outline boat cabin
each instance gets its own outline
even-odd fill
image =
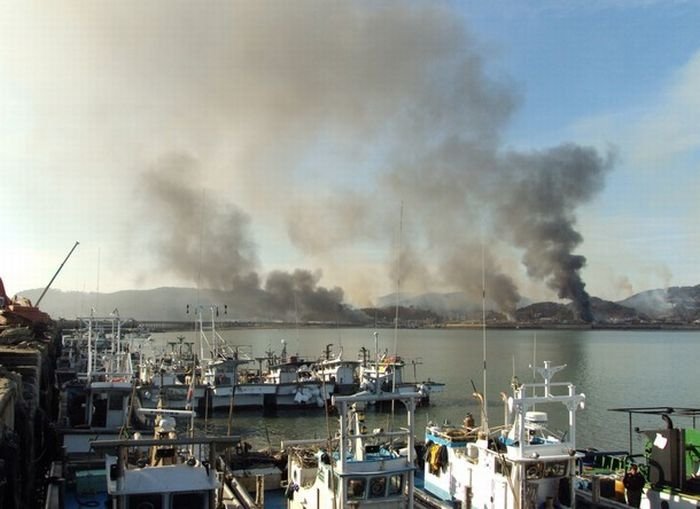
[[[338,408],[340,433],[331,442],[313,439],[284,442],[283,447],[289,450],[288,476],[286,492],[289,508],[309,508],[330,509],[340,507],[360,507],[404,508],[412,504],[414,477],[414,443],[413,428],[416,400],[420,397],[417,393],[406,395],[391,393],[376,394],[364,392],[346,396],[333,396],[333,403]],[[407,425],[398,431],[368,430],[365,425],[364,410],[367,403],[376,400],[400,400],[407,407]]]
[[[488,507],[494,509],[522,509],[534,507],[559,507],[572,505],[576,461],[583,455],[575,450],[576,411],[583,406],[585,396],[576,392],[575,386],[569,383],[553,383],[551,379],[563,366],[554,367],[545,361],[545,367],[537,369],[544,379],[544,383],[520,384],[514,379],[512,397],[502,396],[506,404],[505,421],[501,426],[491,426],[485,418],[483,396],[477,393],[482,405],[482,421],[478,427],[470,415],[458,426],[429,424],[425,431],[426,451],[424,470],[424,487],[429,495],[449,504],[458,503],[471,507]],[[549,412],[555,412],[562,422],[568,422],[568,429],[563,433],[548,431]]]

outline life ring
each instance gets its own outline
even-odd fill
[[[454,428],[448,430],[444,432],[446,436],[447,436],[452,439],[466,439],[467,437],[467,431],[455,428]]]
[[[370,488],[371,495],[375,497],[379,497],[384,494],[385,484],[385,478],[376,478],[371,481]]]
[[[540,470],[538,466],[539,465],[534,464],[529,466],[528,466],[526,470],[526,476],[527,480],[538,479],[540,475]]]

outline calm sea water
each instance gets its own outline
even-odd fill
[[[700,331],[661,331],[487,330],[486,335],[487,378],[486,389],[490,424],[502,424],[503,408],[499,394],[502,390],[510,394],[510,380],[515,372],[522,383],[534,380],[530,366],[535,358],[539,366],[547,359],[555,365],[566,364],[567,368],[555,376],[554,382],[571,382],[586,395],[586,407],[577,414],[577,446],[604,449],[627,449],[629,440],[627,414],[609,412],[610,408],[640,406],[700,406]],[[378,330],[379,349],[418,362],[405,367],[404,379],[408,381],[418,380],[430,379],[448,384],[444,392],[433,396],[430,406],[418,410],[416,435],[421,439],[424,425],[430,420],[460,423],[468,411],[477,417],[480,409],[472,396],[472,381],[480,391],[483,387],[483,334],[481,330],[452,330],[438,329],[398,330]],[[288,353],[314,358],[319,357],[327,344],[332,343],[334,353],[342,347],[345,358],[356,358],[361,346],[374,350],[373,329],[255,329],[219,331],[230,345],[250,345],[255,356],[263,356],[266,350],[281,351],[281,339],[286,339]],[[336,418],[326,418],[322,410],[280,412],[276,417],[263,417],[260,411],[235,412],[232,419],[233,431],[258,448],[270,444],[277,448],[282,439],[325,437],[336,430]],[[217,432],[226,432],[229,417],[225,413],[208,418],[206,426]],[[386,413],[367,412],[369,427],[388,426],[391,415]],[[634,417],[634,425],[643,428],[663,426],[659,417]],[[164,333],[155,335],[154,345],[164,344],[180,334]],[[634,452],[641,452],[641,441],[634,438]],[[197,334],[192,332],[183,334],[191,341],[196,341]],[[565,423],[551,422],[550,427],[563,427]],[[403,419],[396,416],[396,424],[403,424]]]

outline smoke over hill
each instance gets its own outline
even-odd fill
[[[157,105],[177,136],[140,170],[144,213],[150,219],[136,224],[157,258],[159,270],[203,287],[233,292],[255,313],[269,308],[289,315],[299,309],[314,313],[335,313],[340,302],[368,299],[364,267],[382,265],[385,288],[400,280],[402,291],[458,291],[480,296],[484,271],[488,300],[513,317],[519,298],[520,269],[573,303],[580,319],[591,320],[589,299],[581,273],[586,258],[575,252],[583,240],[576,228],[577,208],[599,193],[614,158],[572,143],[539,150],[521,151],[508,148],[502,138],[519,103],[519,92],[508,79],[489,70],[490,54],[474,39],[467,24],[451,4],[391,2],[368,7],[363,3],[307,2],[297,3],[223,3],[197,13],[197,23],[189,25],[186,41],[172,36],[179,23],[188,19],[188,4],[167,4],[173,15],[164,19],[146,7],[140,32],[128,41],[129,66],[145,70],[154,62],[164,62],[165,73],[149,73],[154,86],[169,91]],[[262,266],[256,239],[274,204],[276,221],[285,221],[286,241],[306,257],[305,267],[288,272]],[[118,24],[122,16],[93,12],[96,18]],[[123,56],[122,38],[107,47],[118,56]],[[400,204],[406,204],[402,232],[397,234]],[[152,45],[154,38],[169,44]],[[331,289],[319,284],[330,280]]]
[[[379,316],[387,323],[391,323],[395,315],[396,295],[388,295],[379,299],[379,309],[354,309],[344,305],[333,308],[298,304],[298,314],[290,314],[285,305],[276,306],[268,301],[265,306],[250,307],[251,297],[230,291],[210,290],[199,290],[192,288],[160,288],[151,290],[133,290],[102,294],[49,290],[41,304],[42,309],[55,319],[89,315],[93,307],[98,315],[105,315],[117,308],[122,318],[142,320],[187,322],[194,319],[194,307],[198,304],[204,307],[206,317],[210,307],[218,307],[220,320],[274,322],[282,320],[288,323],[302,323],[320,321],[330,323],[373,325]],[[700,285],[692,287],[675,287],[642,292],[617,303],[591,297],[591,310],[596,324],[634,325],[643,324],[700,324]],[[431,325],[452,321],[470,320],[480,322],[482,314],[480,304],[461,293],[402,296],[400,300],[400,320],[405,321],[412,320],[411,316],[421,316],[418,322],[429,316]],[[529,323],[542,325],[580,322],[573,305],[549,302],[530,302],[523,299],[511,320],[512,326]],[[490,307],[486,320],[504,323],[507,317]],[[33,289],[19,293],[35,302],[44,289]],[[272,298],[273,292],[266,297]]]

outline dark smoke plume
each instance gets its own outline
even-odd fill
[[[156,229],[152,233],[156,253],[163,268],[181,277],[185,277],[205,288],[218,289],[228,289],[245,281],[256,285],[257,281],[254,271],[257,265],[256,248],[250,237],[250,217],[231,203],[222,202],[219,196],[207,195],[200,186],[201,172],[194,158],[186,154],[172,154],[162,158],[143,174],[144,196],[148,217],[154,224]]]
[[[261,288],[261,279],[256,271],[257,261],[255,245],[250,238],[250,218],[231,203],[222,203],[219,194],[205,193],[198,187],[200,172],[196,159],[186,154],[175,154],[163,158],[142,175],[146,213],[156,227],[152,234],[154,248],[159,258],[159,267],[208,290],[226,291],[236,308],[231,310],[240,316],[272,319],[299,320],[345,321],[358,318],[358,314],[343,305],[343,290],[339,288],[327,289],[318,285],[322,273],[298,269],[291,273],[271,271]]]
[[[524,250],[523,261],[530,276],[545,281],[561,298],[571,300],[579,319],[588,322],[593,320],[590,305],[590,300],[580,273],[586,262],[585,256],[573,254],[574,249],[583,241],[582,236],[574,229],[576,221],[574,212],[579,205],[588,201],[592,196],[603,188],[605,173],[611,168],[613,157],[601,158],[595,150],[568,144],[544,151],[528,153],[509,153],[504,160],[504,176],[510,183],[498,208],[498,219],[502,228],[510,232],[513,243]]]
[[[586,258],[575,251],[583,241],[576,227],[576,210],[599,192],[613,159],[571,143],[535,152],[509,150],[502,138],[521,99],[515,85],[488,67],[493,55],[475,40],[462,13],[451,2],[331,2],[311,0],[296,2],[241,2],[200,5],[166,2],[118,4],[78,12],[55,6],[69,20],[80,14],[88,33],[104,34],[89,51],[104,83],[128,84],[105,93],[105,105],[118,104],[147,131],[166,132],[165,141],[155,140],[148,153],[179,151],[199,157],[171,156],[155,164],[145,175],[153,216],[160,218],[153,232],[163,269],[206,287],[233,291],[253,312],[300,313],[333,315],[347,294],[355,301],[379,298],[367,273],[385,278],[379,291],[392,292],[400,279],[402,292],[461,291],[480,302],[482,269],[486,272],[486,299],[510,315],[518,304],[524,273],[574,303],[581,319],[590,320],[590,306],[581,273]],[[250,229],[256,224],[273,224],[276,232],[285,223],[289,238],[313,269],[322,268],[326,277],[343,288],[322,289],[318,272],[273,273],[263,278]],[[400,203],[406,204],[400,243],[397,238]],[[140,24],[127,23],[136,8]]]

